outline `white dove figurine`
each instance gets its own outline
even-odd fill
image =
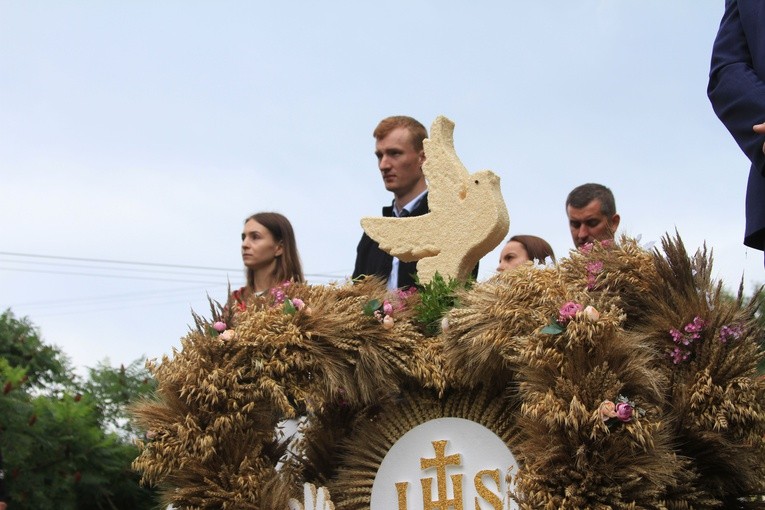
[[[379,243],[381,249],[405,262],[417,261],[417,273],[420,283],[429,283],[437,271],[446,280],[450,277],[464,281],[482,257],[499,245],[509,231],[509,216],[501,193],[499,177],[487,169],[470,174],[459,159],[454,149],[453,136],[454,122],[443,116],[438,116],[431,126],[430,138],[424,140],[425,160],[423,171],[428,183],[429,214],[416,217],[394,218],[364,217],[361,221],[362,227],[371,238]]]

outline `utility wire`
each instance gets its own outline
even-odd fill
[[[187,303],[188,298],[202,292],[218,291],[231,285],[230,274],[235,274],[237,280],[243,278],[243,268],[231,269],[217,267],[78,257],[0,251],[0,272],[21,272],[70,276],[181,283],[193,286],[157,291],[146,291],[79,298],[52,299],[16,304],[17,307],[38,309],[45,317],[97,313],[130,308]],[[334,273],[305,274],[306,278],[329,282],[346,278],[347,274],[339,271]],[[225,281],[219,274],[226,271]],[[195,279],[188,279],[183,276],[189,276]]]
[[[214,267],[200,266],[184,265],[160,263],[128,261],[119,260],[88,258],[34,254],[10,252],[4,252],[0,251],[0,255],[23,257],[53,259],[92,262],[114,264],[141,265],[147,266],[168,267],[190,269],[198,269],[214,271],[238,271],[241,269],[220,268]]]
[[[221,281],[177,279],[167,278],[147,277],[122,275],[102,274],[60,271],[25,269],[11,269],[0,267],[0,270],[37,273],[82,276],[108,278],[151,281],[158,281],[182,283],[195,283],[213,285],[221,284]]]
[[[128,267],[102,267],[90,265],[51,262],[33,261],[18,261],[14,260],[0,259],[0,264],[8,264],[15,265],[12,267],[5,266],[6,269],[14,269],[16,265],[57,267],[72,268],[97,271],[104,271],[137,272],[151,274],[159,274],[168,275],[214,277],[208,273],[204,273],[187,271],[171,271],[159,269],[151,269]],[[22,267],[21,269],[30,270]]]
[[[194,291],[203,291],[207,288],[198,286],[184,287],[154,291],[127,292],[125,293],[75,298],[55,299],[49,299],[16,303],[15,306],[31,307],[36,308],[44,308],[64,306],[73,306],[115,302],[119,302],[141,300],[164,297],[187,296]]]
[[[102,264],[146,266],[185,269],[193,269],[207,271],[234,273],[243,272],[242,268],[235,269],[204,266],[185,265],[162,263],[105,259],[36,254],[0,251],[0,255],[15,257],[23,257],[39,259],[87,262]],[[306,278],[314,278],[326,280],[344,279],[348,274],[345,270],[319,273],[305,273]],[[88,266],[51,263],[53,265],[61,266],[80,267],[87,269],[102,270],[102,268]],[[46,262],[1,260],[1,262],[32,264],[42,265]],[[152,273],[162,273],[162,271],[143,270],[135,268],[117,269],[123,271],[140,271]],[[185,273],[173,271],[166,274],[173,275],[189,274],[197,276],[207,276],[199,273]],[[31,270],[19,269],[17,271],[36,272]],[[57,274],[70,274],[79,275],[78,273],[53,273]],[[164,280],[158,279],[158,281],[182,281],[180,280]],[[208,283],[206,282],[188,282],[192,283]],[[14,270],[6,267],[1,269]]]

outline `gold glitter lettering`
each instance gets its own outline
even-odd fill
[[[493,493],[483,484],[483,476],[490,476],[497,486],[498,492],[500,489],[500,469],[495,469],[493,470],[484,470],[480,471],[475,475],[474,482],[476,491],[481,498],[492,506],[494,510],[503,510],[503,503],[497,494]],[[475,510],[480,510],[478,498],[475,498]]]
[[[448,441],[444,440],[432,441],[432,443],[435,453],[435,457],[430,459],[420,458],[421,469],[423,470],[435,467],[436,471],[438,500],[432,502],[432,478],[421,479],[421,483],[423,492],[423,502],[424,510],[463,510],[462,487],[462,475],[452,475],[451,479],[453,486],[454,499],[448,499],[446,486],[447,478],[446,472],[447,466],[461,466],[461,454],[455,454],[446,456],[445,452]]]
[[[398,482],[395,484],[398,498],[398,510],[407,510],[407,491],[409,483],[407,482]]]

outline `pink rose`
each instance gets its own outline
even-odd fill
[[[298,298],[293,298],[291,301],[296,310],[302,310],[305,306],[305,305],[304,301]]]
[[[393,307],[391,303],[389,301],[385,300],[383,303],[383,313],[386,315],[391,315],[393,312]]]
[[[574,302],[567,302],[560,308],[558,322],[564,324],[574,318],[578,312],[582,311],[583,307],[582,305]]]
[[[606,400],[601,403],[599,409],[600,416],[603,422],[610,420],[609,419],[617,417],[616,409],[616,405],[610,400]]]
[[[218,321],[213,324],[213,328],[218,332],[220,333],[226,330],[227,328],[227,324],[221,321]]]
[[[626,402],[621,402],[617,404],[615,409],[616,413],[616,418],[623,422],[627,422],[631,421],[633,416],[634,412],[632,405]]]

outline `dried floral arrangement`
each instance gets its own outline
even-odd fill
[[[150,366],[159,384],[155,397],[134,407],[135,420],[149,432],[134,465],[146,483],[163,486],[166,501],[179,509],[302,509],[289,499],[302,496],[304,481],[326,488],[317,497],[338,509],[368,509],[374,473],[391,444],[411,427],[437,416],[461,416],[484,424],[506,442],[519,462],[514,499],[522,509],[756,508],[765,488],[765,383],[755,376],[763,333],[754,320],[755,303],[723,298],[721,285],[710,278],[711,258],[704,250],[690,257],[678,237],[664,238],[661,251],[644,249],[634,239],[622,238],[618,244],[588,246],[553,266],[526,266],[463,289],[449,288],[453,298],[435,300],[452,306],[438,322],[429,293],[389,293],[378,280],[324,286],[290,285],[250,302],[244,310],[214,309],[211,319],[196,317],[197,327],[182,340],[182,349]],[[300,439],[290,442],[279,437],[280,422],[299,416],[306,417]]]

